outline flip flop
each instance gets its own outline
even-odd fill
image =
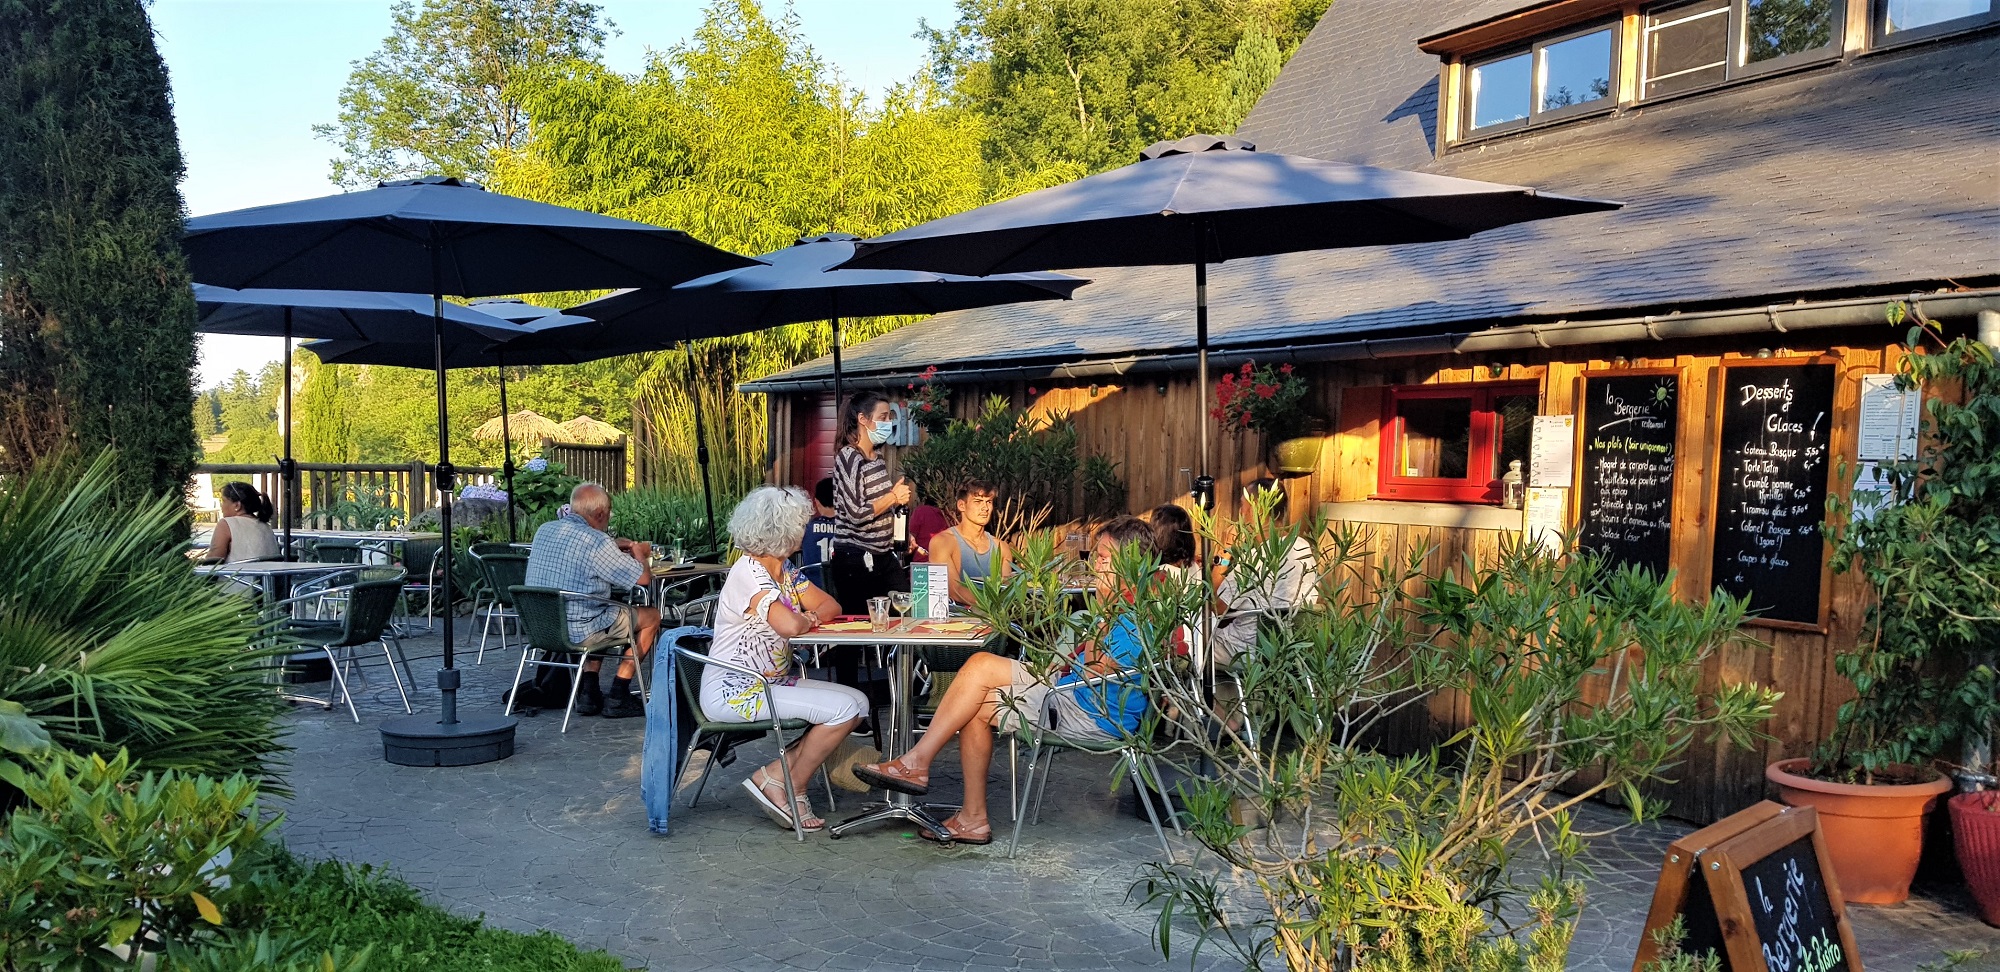
[[[990,822],[975,830],[959,831],[954,825],[955,817],[947,819],[943,824],[944,833],[942,836],[927,828],[920,828],[919,833],[924,839],[946,843],[966,844],[972,846],[983,846],[993,843],[992,829]]]
[[[895,762],[880,763],[854,766],[852,770],[855,777],[887,790],[918,796],[926,795],[928,791],[927,777],[921,781],[910,776]]]
[[[757,772],[742,781],[742,787],[750,793],[766,816],[788,831],[794,828],[794,822],[790,814],[764,792],[764,786],[776,781],[765,776],[761,767]],[[764,780],[763,784],[758,782],[761,776]]]

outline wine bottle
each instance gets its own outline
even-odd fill
[[[909,509],[907,505],[898,503],[892,508],[892,546],[896,555],[899,567],[906,567],[910,564]]]

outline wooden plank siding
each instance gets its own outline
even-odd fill
[[[1284,479],[1295,519],[1329,503],[1368,503],[1372,522],[1362,523],[1370,558],[1391,563],[1427,548],[1426,573],[1433,576],[1464,561],[1489,562],[1510,530],[1441,525],[1433,514],[1450,505],[1374,502],[1382,405],[1387,386],[1472,382],[1535,382],[1541,389],[1541,414],[1575,414],[1585,372],[1649,368],[1678,369],[1681,381],[1671,552],[1677,595],[1691,600],[1706,597],[1713,538],[1718,391],[1714,377],[1722,363],[1753,358],[1762,347],[1793,355],[1828,355],[1839,363],[1831,469],[1852,462],[1858,429],[1857,403],[1860,375],[1893,371],[1901,351],[1884,328],[1739,337],[1298,365],[1312,385],[1312,404],[1334,427],[1311,474]],[[1767,740],[1747,751],[1704,737],[1691,747],[1676,783],[1655,794],[1671,801],[1671,814],[1700,823],[1715,820],[1765,797],[1764,766],[1776,759],[1806,754],[1833,729],[1835,712],[1853,691],[1832,669],[1833,652],[1855,644],[1869,596],[1864,584],[1850,573],[1831,577],[1826,632],[1746,627],[1745,641],[1713,658],[1703,675],[1708,688],[1747,680],[1783,691]],[[1043,414],[1063,412],[1075,420],[1084,449],[1118,462],[1134,513],[1182,497],[1198,467],[1197,390],[1191,373],[1130,375],[1114,381],[1006,382],[954,385],[954,413],[969,418],[990,394]],[[1234,515],[1240,486],[1265,475],[1263,443],[1211,429],[1213,467],[1222,514]],[[1433,740],[1467,723],[1467,702],[1456,693],[1446,693],[1383,728],[1379,745],[1402,750]],[[774,411],[774,428],[796,427],[782,403]],[[1847,487],[1837,481],[1828,492],[1844,496]]]

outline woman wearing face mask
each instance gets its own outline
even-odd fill
[[[850,398],[842,414],[841,445],[833,471],[836,519],[836,542],[830,571],[844,614],[867,614],[867,600],[907,588],[907,579],[899,569],[892,552],[892,510],[896,505],[911,505],[914,491],[906,480],[892,480],[878,449],[894,436],[894,412],[881,395],[863,391]]]
[[[914,490],[905,479],[892,480],[878,449],[894,436],[894,412],[885,398],[871,391],[852,395],[842,412],[841,443],[833,473],[836,518],[834,554],[827,571],[844,614],[866,615],[869,599],[908,588],[908,574],[899,568],[892,550],[892,513],[894,506],[911,504]],[[885,681],[861,681],[860,656],[852,650],[833,653],[835,681],[862,689],[871,699],[870,711],[887,703],[888,693]]]

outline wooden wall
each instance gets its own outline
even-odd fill
[[[1718,408],[1712,383],[1722,362],[1750,359],[1762,348],[1786,355],[1830,355],[1839,362],[1832,466],[1854,457],[1859,376],[1893,371],[1901,350],[1886,327],[1731,338],[1301,365],[1313,386],[1315,407],[1334,424],[1314,473],[1285,480],[1295,518],[1327,504],[1364,504],[1331,508],[1358,517],[1382,557],[1430,548],[1429,571],[1440,572],[1470,553],[1476,560],[1496,553],[1502,537],[1519,529],[1518,513],[1507,527],[1497,509],[1370,500],[1376,484],[1381,387],[1478,381],[1537,382],[1541,391],[1541,415],[1574,414],[1584,371],[1650,368],[1677,368],[1681,378],[1673,547],[1677,590],[1684,598],[1703,598],[1709,584]],[[1764,765],[1779,758],[1804,755],[1831,731],[1836,709],[1853,691],[1832,669],[1832,653],[1855,642],[1867,601],[1866,587],[1850,574],[1831,578],[1826,632],[1746,628],[1752,644],[1724,652],[1705,672],[1708,686],[1752,681],[1784,691],[1766,742],[1752,751],[1700,740],[1690,751],[1677,784],[1663,791],[1675,816],[1706,823],[1765,797]],[[1192,374],[1132,376],[1118,381],[1012,382],[954,388],[954,408],[961,416],[975,412],[985,395],[1000,394],[1017,406],[1071,415],[1086,449],[1116,461],[1128,484],[1133,512],[1185,496],[1198,463],[1197,391]],[[1222,513],[1233,514],[1238,487],[1265,475],[1263,444],[1254,436],[1234,437],[1211,426],[1211,451]],[[1387,746],[1412,745],[1462,725],[1467,717],[1460,699],[1445,695],[1390,733]],[[788,408],[774,409],[774,428],[788,428]]]

